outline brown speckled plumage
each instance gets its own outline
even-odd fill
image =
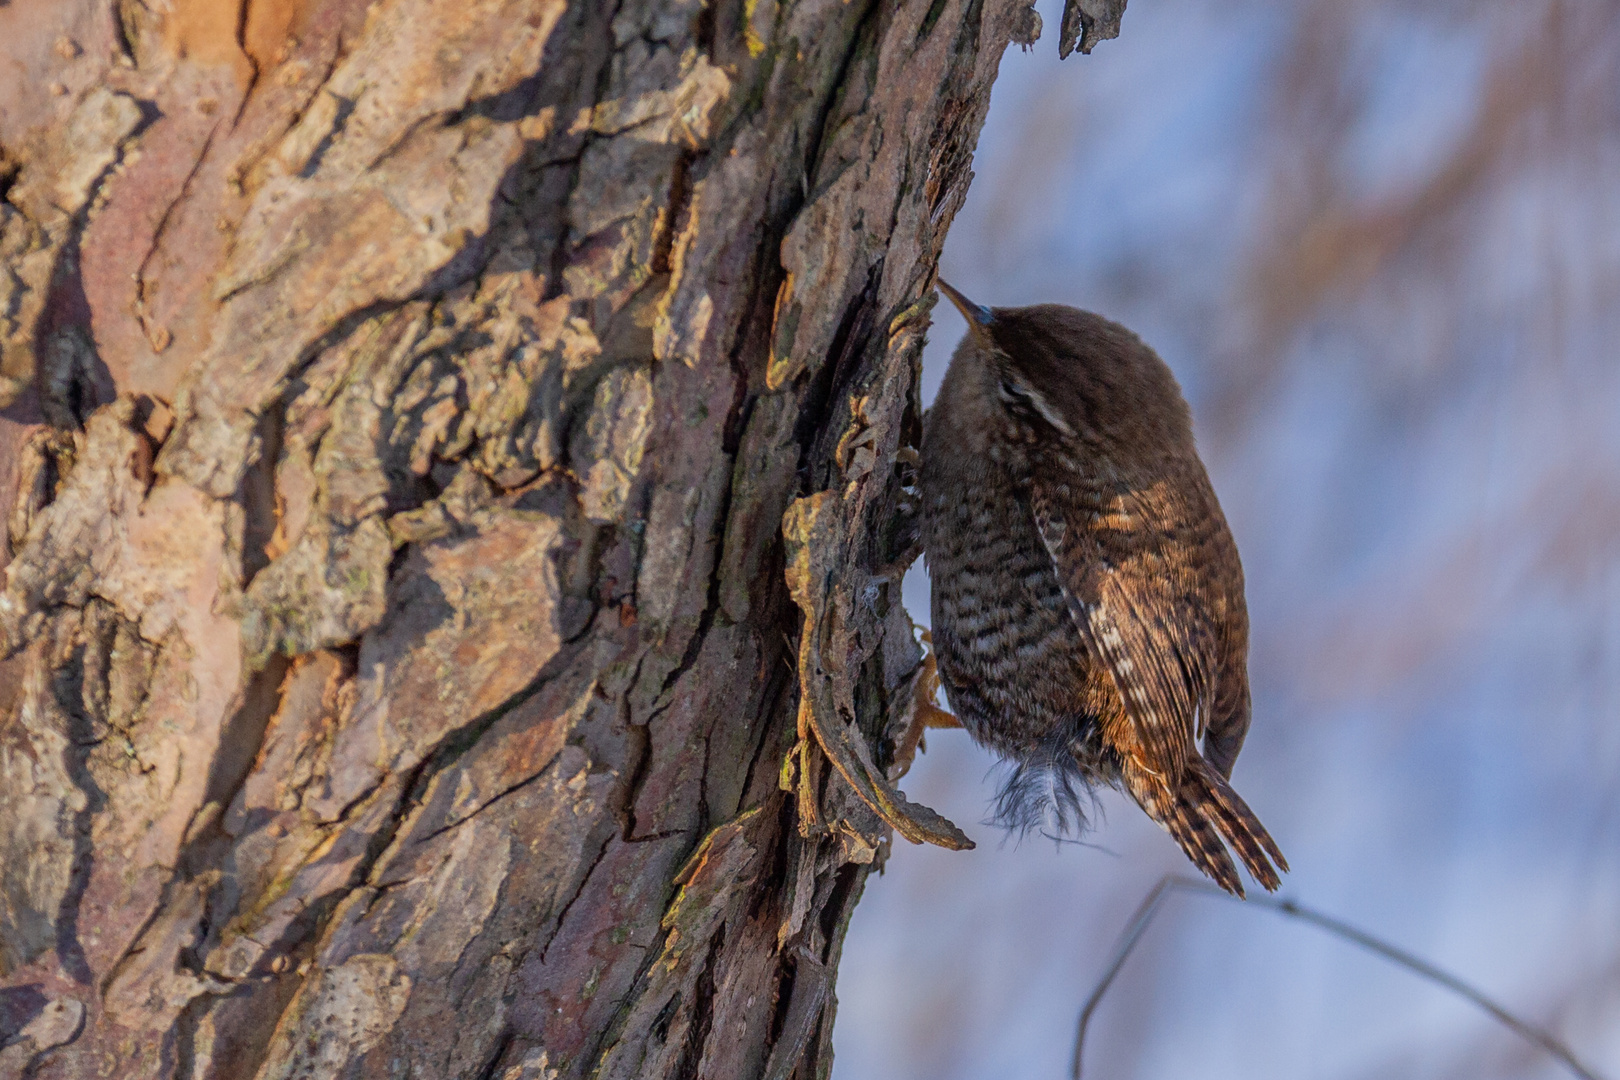
[[[1099,316],[1058,305],[986,310],[956,296],[972,328],[958,349],[925,425],[922,455],[924,541],[933,591],[931,632],[950,706],[974,738],[1014,763],[1014,773],[999,797],[999,817],[1012,828],[1064,833],[1083,824],[1079,797],[1097,783],[1121,787],[1173,836],[1196,866],[1228,891],[1243,893],[1228,845],[1266,889],[1275,889],[1286,863],[1267,831],[1226,781],[1248,728],[1247,617],[1238,552],[1193,442],[1189,412],[1170,370],[1130,331]]]

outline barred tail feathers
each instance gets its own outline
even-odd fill
[[[1161,779],[1128,761],[1124,770],[1126,786],[1144,810],[1167,830],[1195,866],[1223,889],[1241,898],[1245,894],[1228,846],[1236,853],[1252,876],[1270,892],[1281,885],[1276,867],[1286,871],[1288,865],[1264,826],[1219,773],[1195,754],[1189,760],[1174,799],[1168,798]]]
[[[1189,781],[1199,786],[1218,816],[1217,827],[1238,852],[1252,876],[1269,891],[1274,891],[1281,885],[1277,870],[1285,872],[1289,869],[1287,861],[1263,824],[1221,774],[1202,761],[1196,761],[1182,787],[1185,792]]]

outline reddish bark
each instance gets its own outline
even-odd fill
[[[0,421],[0,494],[11,523],[0,636],[0,1072],[45,1077],[825,1076],[842,931],[894,824],[911,839],[965,844],[955,827],[898,796],[884,772],[910,716],[920,657],[897,585],[913,553],[905,503],[918,427],[916,375],[937,255],[970,178],[969,163],[1001,51],[1034,30],[1027,0],[565,3],[561,0],[99,3],[19,0],[0,8],[0,143],[8,176],[0,214],[1,374],[11,407]]]

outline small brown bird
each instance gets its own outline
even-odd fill
[[[1241,565],[1234,541],[1194,445],[1189,411],[1173,375],[1157,355],[1124,326],[1062,305],[986,309],[941,281],[939,285],[970,323],[924,425],[921,477],[925,551],[932,584],[932,632],[941,680],[951,706],[973,738],[1014,763],[1014,772],[998,797],[998,820],[1016,830],[1039,828],[1056,836],[1084,825],[1079,796],[1099,784],[1121,787],[1172,836],[1198,868],[1229,892],[1243,894],[1227,844],[1264,888],[1275,890],[1287,863],[1264,827],[1227,781],[1251,720],[1246,664],[1248,626]]]

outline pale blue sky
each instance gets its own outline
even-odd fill
[[[1294,864],[1284,890],[1438,962],[1563,1035],[1601,1072],[1620,1078],[1620,360],[1620,109],[1620,41],[1601,5],[1427,3],[1135,0],[1120,38],[1060,64],[1054,39],[1061,3],[1041,2],[1048,34],[1032,51],[1007,53],[976,163],[977,178],[945,252],[944,276],[984,304],[1066,301],[1124,320],[1160,350],[1185,385],[1211,472],[1244,554],[1253,624],[1254,727],[1234,778]],[[851,927],[839,984],[835,1080],[995,1080],[1065,1076],[1074,1017],[1129,913],[1161,872],[1187,868],[1170,840],[1116,796],[1089,847],[1006,843],[986,825],[993,760],[957,732],[938,733],[902,787],[963,825],[981,845],[965,855],[899,845],[884,877],[873,877]],[[1094,1022],[1088,1075],[1111,1078],[1541,1078],[1563,1074],[1462,1001],[1311,929],[1216,901],[1182,897],[1154,929]],[[923,391],[930,399],[963,324],[945,305],[930,338]],[[1334,252],[1330,287],[1309,291],[1312,244]],[[919,566],[906,581],[906,605],[925,623],[928,586]]]

